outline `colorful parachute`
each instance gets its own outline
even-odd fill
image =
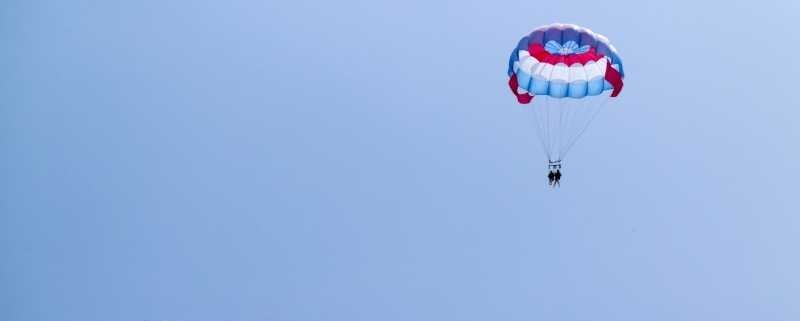
[[[534,103],[533,109],[540,140],[552,167],[560,167],[562,159],[592,121],[609,97],[616,97],[622,91],[624,74],[622,62],[616,50],[605,37],[577,25],[559,23],[540,27],[521,39],[511,54],[508,67],[509,87],[520,104]],[[610,95],[600,95],[610,90]]]

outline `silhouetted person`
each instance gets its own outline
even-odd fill
[[[554,183],[555,177],[555,173],[551,170],[548,175],[549,182],[550,183],[548,184],[552,186]]]
[[[562,175],[561,174],[559,169],[557,169],[554,175],[554,185],[560,186],[560,180]]]

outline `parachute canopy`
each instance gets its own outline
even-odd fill
[[[508,72],[510,88],[521,104],[528,104],[535,95],[545,95],[556,98],[570,97],[577,98],[599,95],[607,90],[612,90],[611,97],[615,97],[622,91],[624,74],[622,62],[616,50],[607,38],[588,29],[576,25],[556,23],[538,28],[522,38],[512,52],[509,61]]]
[[[555,23],[537,28],[521,39],[511,53],[508,65],[508,85],[520,104],[530,104],[536,95],[540,96],[531,108],[536,122],[538,136],[551,168],[560,168],[563,159],[611,97],[616,97],[622,91],[624,74],[623,65],[619,55],[607,38],[588,29],[576,25]],[[609,90],[610,95],[600,95]]]

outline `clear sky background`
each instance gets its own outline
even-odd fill
[[[304,321],[510,320],[726,320],[800,320],[800,143],[798,93],[800,8],[797,1],[379,1],[8,1],[0,8],[0,320]],[[546,188],[546,167],[530,113],[516,103],[506,85],[507,58],[518,39],[535,27],[553,22],[578,23],[608,36],[622,55],[626,69],[626,87],[619,99],[605,109],[569,154],[560,190]]]

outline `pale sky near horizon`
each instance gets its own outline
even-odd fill
[[[515,320],[800,321],[800,206],[797,184],[800,179],[797,79],[800,74],[800,4],[792,1],[491,1],[123,1],[6,1],[0,7],[0,320],[300,321]],[[608,105],[570,152],[561,189],[547,189],[545,159],[537,141],[531,114],[515,102],[506,85],[508,55],[518,39],[535,27],[553,22],[576,23],[608,36],[625,60],[626,86],[618,100]]]

